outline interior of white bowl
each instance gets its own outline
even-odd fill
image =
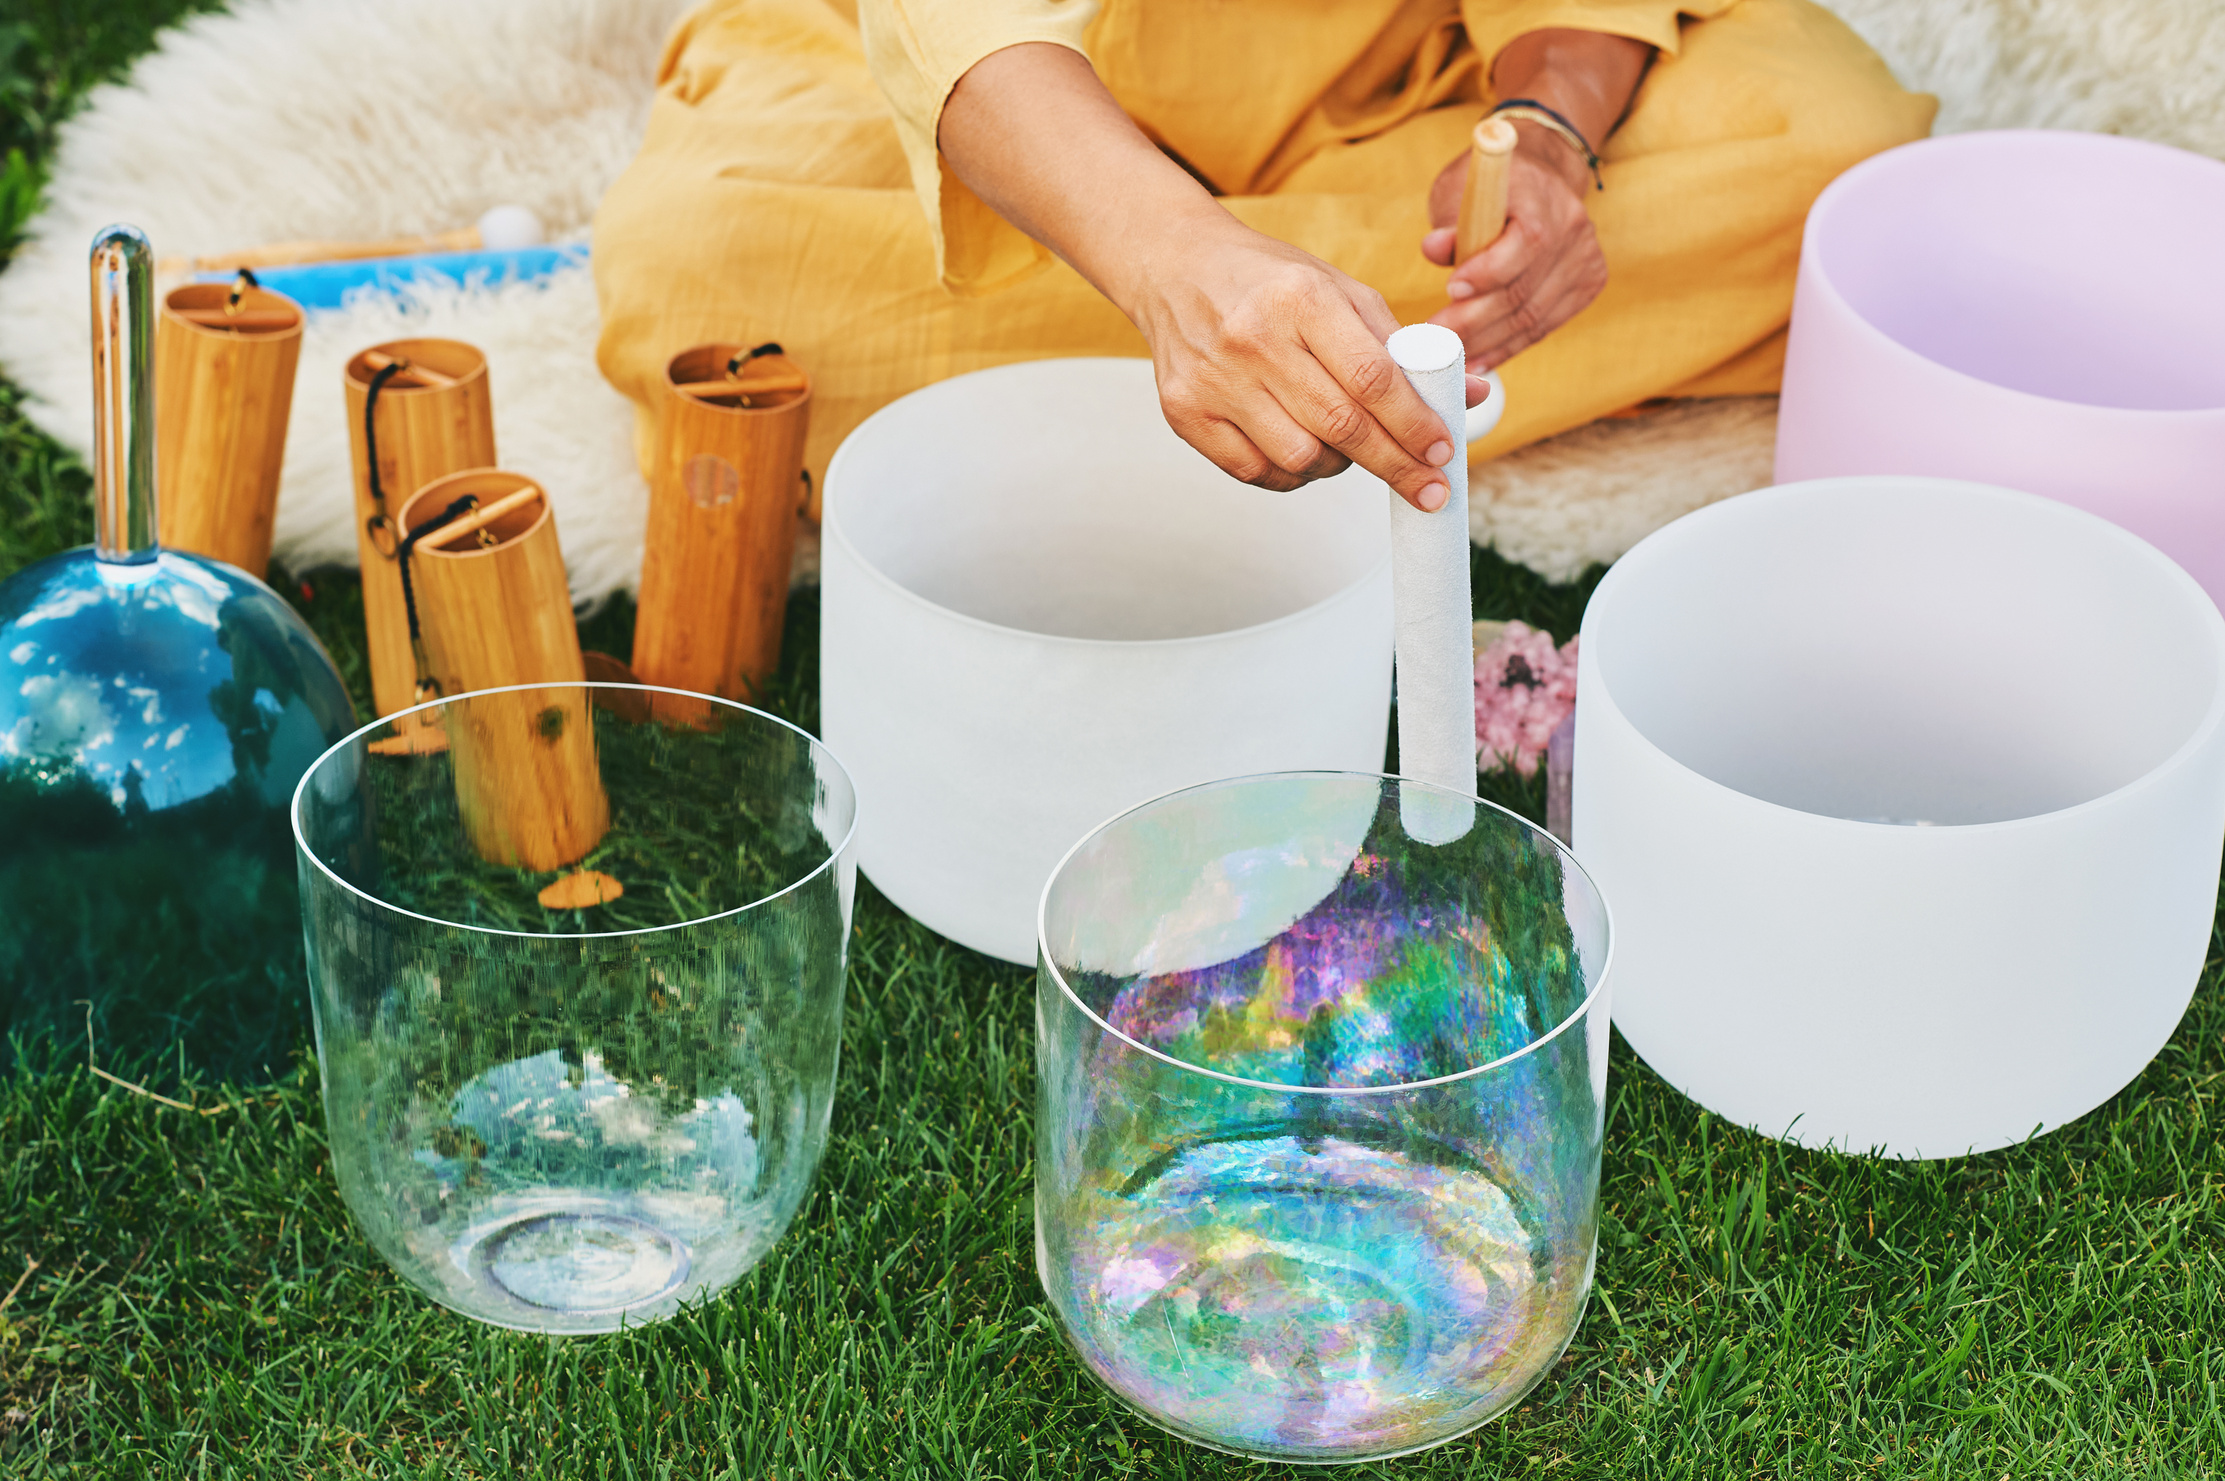
[[[1735,791],[1804,812],[1873,822],[1974,824],[2029,817],[2082,804],[2138,780],[2216,721],[2225,674],[2225,621],[2196,584],[2150,547],[2089,515],[2028,494],[1941,479],[1860,477],[1790,485],[1726,501],[1661,531],[1617,565],[1585,614],[1583,645],[1619,709],[1645,738],[1675,761]]]
[[[1888,152],[1846,174],[1822,197],[1807,226],[1822,271],[1853,312],[1908,349],[1938,364],[2001,387],[2091,406],[2174,412],[2225,407],[2225,296],[2216,283],[2225,247],[2225,164],[2158,145],[2087,134],[2033,130],[1970,135],[1924,142]]]
[[[1250,627],[1304,610],[1362,581],[1388,557],[1388,514],[1382,485],[1358,469],[1288,494],[1257,489],[1232,480],[1171,432],[1160,411],[1149,360],[1063,359],[1012,365],[950,379],[901,399],[869,419],[841,446],[828,477],[827,530],[869,566],[926,602],[999,626],[1064,637],[1111,640],[1190,638]]]

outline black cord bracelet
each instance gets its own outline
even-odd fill
[[[1487,116],[1493,116],[1503,111],[1514,109],[1524,109],[1543,115],[1557,125],[1567,138],[1579,148],[1599,190],[1604,190],[1600,158],[1583,133],[1560,112],[1534,99],[1514,98],[1501,101],[1492,108]]]

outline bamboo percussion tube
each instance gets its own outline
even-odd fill
[[[741,345],[705,345],[685,351],[669,363],[659,405],[649,515],[631,666],[642,682],[736,699],[751,698],[777,666],[798,515],[806,499],[802,461],[812,391],[808,375],[781,354],[749,355]],[[714,708],[658,695],[653,702],[661,720],[707,724]]]
[[[523,475],[476,468],[423,485],[401,508],[405,539],[469,494],[484,512],[504,511],[447,543],[420,534],[407,556],[423,642],[434,678],[445,694],[585,678],[554,516],[544,490]],[[609,825],[609,804],[599,776],[587,690],[583,687],[488,696],[448,710],[447,736],[461,816],[476,852],[491,862],[548,872],[575,862],[599,841]]]
[[[163,545],[220,559],[260,577],[268,564],[304,319],[300,307],[280,294],[253,287],[235,294],[228,284],[182,286],[166,295],[156,328],[156,422],[159,538]]]
[[[1463,190],[1456,232],[1455,263],[1463,262],[1495,240],[1504,228],[1507,212],[1511,160],[1518,138],[1513,124],[1503,117],[1487,117],[1477,124],[1472,135],[1468,174]]]
[[[349,359],[344,374],[357,532],[374,703],[379,714],[388,715],[417,703],[417,678],[396,552],[396,518],[407,500],[429,482],[464,469],[492,467],[497,459],[485,356],[471,345],[443,339],[412,339],[374,346]],[[379,373],[399,361],[411,367],[381,381],[374,405],[370,390]],[[372,484],[370,449],[376,443],[378,481]],[[374,411],[367,426],[366,406]]]

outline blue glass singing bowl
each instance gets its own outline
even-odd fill
[[[1555,839],[1511,814],[1440,789],[1369,775],[1297,772],[1238,779],[1174,793],[1116,818],[1083,840],[1056,869],[1042,897],[1038,989],[1037,1267],[1054,1312],[1081,1362],[1119,1398],[1177,1436],[1252,1458],[1307,1463],[1370,1461],[1446,1442],[1507,1410],[1545,1374],[1575,1334],[1594,1259],[1607,1052],[1609,923],[1601,896]]]
[[[304,1017],[300,933],[288,811],[294,785],[320,753],[355,726],[350,700],[328,657],[301,618],[267,585],[233,566],[176,550],[104,561],[88,546],[35,563],[0,585],[0,930],[0,1044],[76,1037],[92,1014],[102,1062],[129,1066],[179,1056],[213,1074],[246,1077],[282,1069]]]

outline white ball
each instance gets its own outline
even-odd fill
[[[514,205],[503,205],[492,208],[479,218],[477,225],[483,249],[492,251],[511,250],[540,245],[545,239],[545,230],[539,218],[529,209]]]

